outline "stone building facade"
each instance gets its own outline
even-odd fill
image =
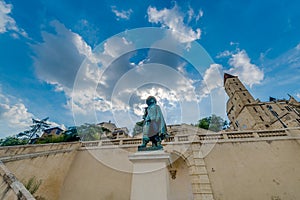
[[[278,100],[270,97],[270,101],[266,102],[262,102],[259,100],[254,98],[242,83],[237,76],[224,73],[224,84],[225,90],[229,97],[227,102],[226,109],[227,115],[230,121],[230,126],[232,130],[252,130],[275,129],[281,128],[300,127],[300,103],[296,99],[291,96],[289,100]]]

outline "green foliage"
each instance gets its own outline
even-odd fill
[[[95,124],[90,124],[86,123],[82,125],[78,127],[77,126],[77,130],[79,137],[82,139],[80,140],[87,141],[100,140],[101,136],[105,130],[101,127]]]
[[[34,176],[30,178],[24,185],[27,190],[33,195],[36,193],[42,183],[42,180],[37,180],[35,176]]]
[[[5,138],[0,140],[0,145],[3,146],[8,146],[23,145],[28,143],[28,140],[26,139],[22,139],[18,138],[15,136],[9,136]]]
[[[24,137],[28,139],[28,143],[32,144],[35,143],[36,139],[37,138],[42,134],[43,130],[50,127],[50,124],[47,123],[47,119],[48,121],[49,117],[44,118],[46,119],[39,120],[32,118],[32,123],[33,123],[30,127],[32,128],[29,130],[27,130],[18,134],[17,133],[17,137],[21,138],[25,138]]]
[[[65,140],[65,139],[64,135],[59,135],[61,136],[53,137],[39,138],[36,142],[36,144],[40,144],[51,143],[55,143],[64,142]]]
[[[55,137],[54,137],[51,135],[47,137],[43,138],[39,138],[36,143],[39,144],[52,143],[67,142],[78,141],[80,139],[77,133],[77,131],[76,127],[70,127],[70,128],[60,135]]]
[[[197,127],[213,131],[217,132],[228,127],[228,122],[219,116],[217,116],[214,114],[211,115],[213,116],[203,118],[198,121]]]

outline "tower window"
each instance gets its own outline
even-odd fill
[[[248,99],[247,98],[248,103],[250,103],[252,102]]]
[[[292,110],[289,106],[285,106],[286,109],[291,112]]]
[[[241,92],[242,90],[242,88],[238,88],[240,89]]]
[[[262,121],[263,121],[265,120],[261,117],[263,116],[259,116]]]
[[[243,93],[244,96],[247,96],[245,95],[247,94]]]
[[[235,84],[238,85],[238,83]]]
[[[273,110],[271,111],[274,116],[277,117],[278,117],[278,113],[275,111]]]
[[[257,111],[257,110],[254,106],[253,108],[256,113]]]
[[[236,120],[235,124],[238,128],[239,126],[239,122],[237,121]]]

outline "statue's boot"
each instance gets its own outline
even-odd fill
[[[142,145],[138,146],[141,148],[147,147],[146,146],[149,141],[150,141],[149,137],[143,137],[142,142],[143,142]]]

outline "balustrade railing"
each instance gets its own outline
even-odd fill
[[[300,128],[294,128],[290,130],[297,133],[292,136],[289,133],[289,129],[267,130],[240,131],[236,131],[226,132],[224,131],[216,133],[211,132],[205,133],[200,133],[196,129],[184,130],[180,127],[180,131],[173,130],[173,133],[176,132],[176,135],[172,135],[166,138],[163,142],[164,145],[181,143],[194,142],[212,142],[210,141],[224,142],[228,141],[228,142],[237,140],[241,141],[245,140],[245,141],[250,139],[254,140],[258,138],[271,140],[275,137],[286,138],[293,138],[295,137],[300,138]],[[143,142],[141,138],[118,138],[120,139],[109,140],[89,141],[85,141],[81,142],[81,147],[105,147],[118,146],[123,147],[121,146],[128,147],[132,146],[134,147],[139,145]]]

